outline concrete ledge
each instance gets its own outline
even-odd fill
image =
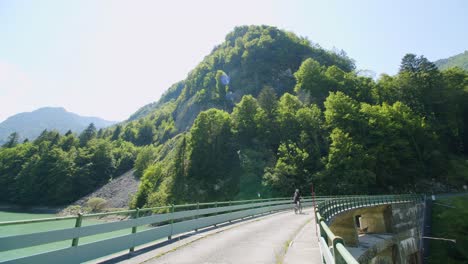
[[[405,231],[395,235],[393,234],[365,234],[359,236],[359,247],[346,247],[349,252],[361,263],[370,263],[371,260],[377,257],[379,258],[378,263],[393,263],[393,259],[396,257],[400,259],[411,254],[418,252],[418,245],[416,236],[417,231],[414,227],[413,229]]]

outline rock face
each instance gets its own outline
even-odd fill
[[[84,206],[89,199],[93,197],[99,197],[107,200],[107,206],[113,208],[124,208],[128,207],[132,197],[138,189],[139,179],[134,176],[134,170],[131,170],[116,178],[107,184],[98,189],[94,192],[88,195],[83,197],[74,203],[72,204],[77,205]]]

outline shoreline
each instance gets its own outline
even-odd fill
[[[36,213],[53,214],[57,214],[65,208],[63,207],[57,207],[37,206],[26,206],[22,205],[4,204],[0,204],[0,211],[10,212],[25,213]]]

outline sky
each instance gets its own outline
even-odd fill
[[[311,0],[265,1],[260,0],[212,1],[205,0],[189,1],[156,1],[84,0],[80,1],[42,0],[0,0],[0,122],[17,113],[30,111],[47,106],[59,106],[81,115],[96,116],[109,120],[121,121],[126,119],[139,108],[158,99],[170,85],[182,79],[218,44],[222,43],[226,34],[239,25],[266,24],[290,31],[307,38],[327,49],[342,49],[355,61],[358,69],[374,71],[378,77],[381,73],[396,74],[401,58],[407,53],[414,53],[435,60],[455,55],[468,49],[468,0],[425,1],[331,0],[315,1]]]

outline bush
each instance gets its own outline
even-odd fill
[[[99,212],[103,210],[106,206],[107,205],[107,201],[105,199],[97,197],[93,197],[88,200],[86,204],[90,208],[91,212]]]

